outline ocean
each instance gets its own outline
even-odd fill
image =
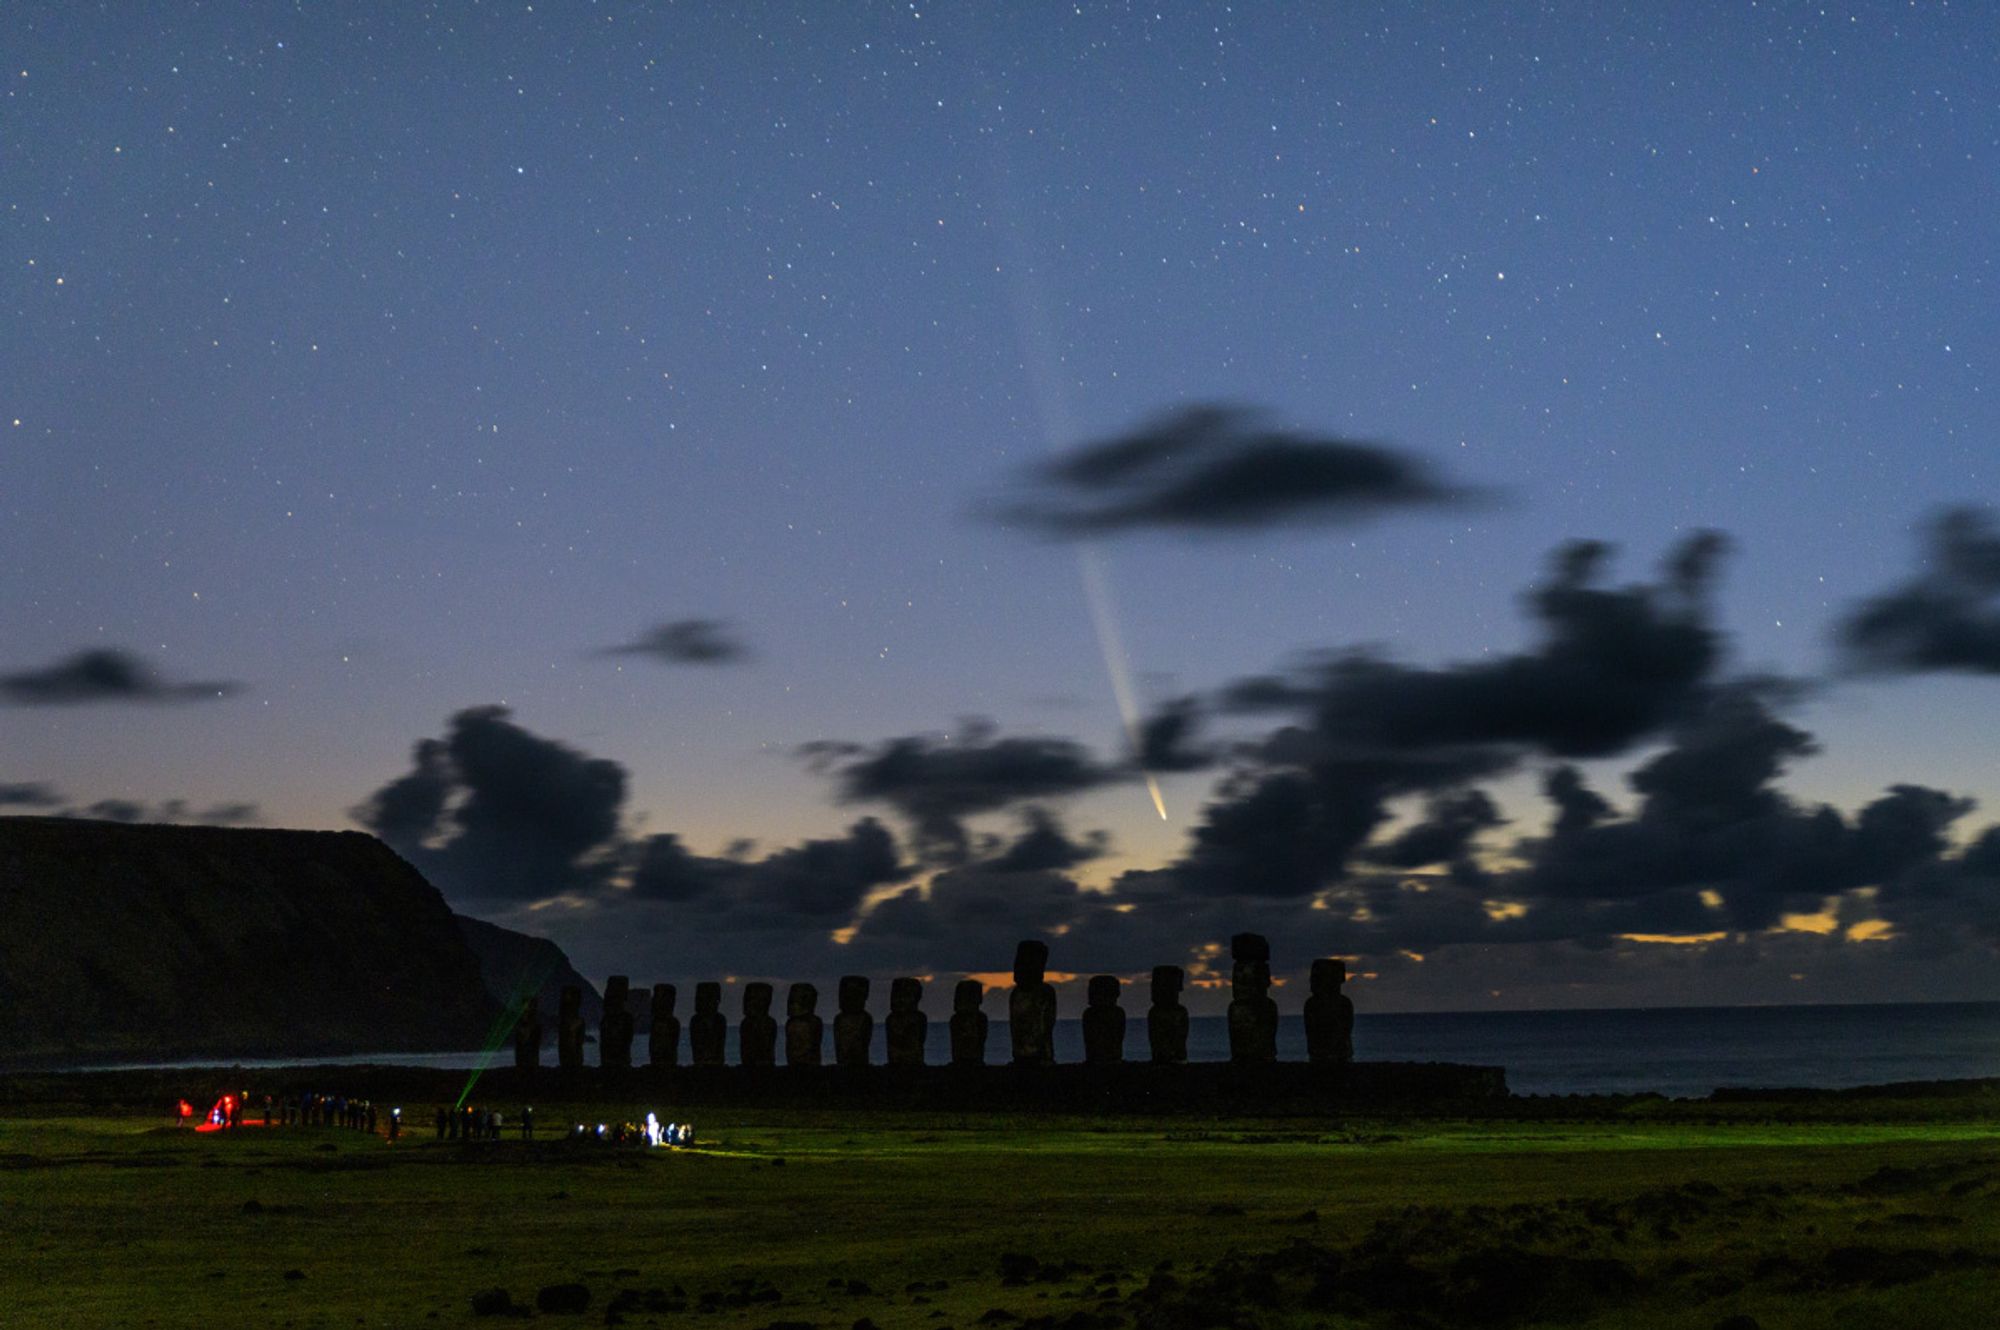
[[[1357,1015],[1355,1053],[1362,1060],[1448,1061],[1504,1066],[1511,1091],[1526,1095],[1656,1092],[1675,1097],[1700,1097],[1724,1086],[1833,1088],[1906,1081],[2000,1077],[2000,1003],[1981,1003],[1680,1008]],[[483,1060],[476,1050],[425,1054],[375,1054],[309,1061],[330,1066],[375,1063],[471,1068]],[[1223,1061],[1228,1056],[1226,1023],[1222,1017],[1194,1017],[1190,1023],[1189,1055],[1192,1061]],[[1281,1017],[1279,1057],[1303,1061],[1306,1041],[1301,1017]],[[1079,1021],[1059,1021],[1055,1037],[1058,1062],[1081,1061],[1083,1045]],[[933,1064],[949,1060],[947,1022],[931,1017],[926,1052]],[[1148,1056],[1144,1016],[1129,1017],[1125,1053],[1137,1061]],[[1006,1060],[1007,1023],[995,1020],[990,1033],[989,1061]],[[873,1060],[884,1057],[882,1022],[878,1012]],[[214,1066],[211,1059],[177,1064],[120,1063],[115,1066]],[[243,1062],[246,1067],[300,1064],[299,1058]],[[489,1055],[496,1064],[511,1060],[510,1045]],[[644,1036],[635,1041],[635,1055],[644,1061]],[[736,1053],[733,1020],[729,1055]]]

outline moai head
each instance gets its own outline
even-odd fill
[[[1017,946],[1013,969],[1014,984],[1018,987],[1038,985],[1044,982],[1049,950],[1047,944],[1039,940],[1022,940]]]
[[[921,981],[913,977],[899,977],[892,980],[890,992],[890,1011],[900,1014],[913,1013],[919,1009],[923,987]]]
[[[1184,973],[1180,966],[1163,965],[1153,968],[1151,979],[1151,991],[1153,1004],[1161,1006],[1172,1006],[1177,1004],[1184,985]]]
[[[712,1015],[719,1014],[721,999],[721,983],[713,981],[704,981],[697,984],[694,997],[696,1015]]]
[[[983,998],[983,986],[980,981],[972,979],[963,979],[955,985],[953,1001],[954,1012],[971,1013],[979,1011]]]
[[[743,1014],[746,1018],[768,1016],[773,1002],[774,991],[771,984],[763,982],[754,982],[747,985],[743,992],[742,1002]]]
[[[1232,960],[1238,962],[1262,962],[1268,966],[1271,956],[1269,942],[1264,936],[1252,933],[1242,933],[1233,936],[1231,940],[1231,952]]]
[[[818,997],[816,987],[809,983],[794,983],[790,988],[788,994],[788,1018],[809,1017],[816,1015]]]
[[[671,1017],[674,1012],[678,993],[674,985],[660,982],[652,987],[652,1015],[655,1020]]]
[[[629,998],[630,987],[629,977],[624,975],[613,975],[608,978],[603,996],[606,1010],[624,1011]]]
[[[1120,1000],[1122,984],[1116,975],[1098,975],[1090,979],[1087,990],[1087,1000],[1090,1007],[1097,1008],[1116,1007]]]
[[[1313,961],[1310,974],[1310,992],[1316,996],[1332,996],[1340,992],[1346,977],[1344,961],[1337,958],[1322,958]]]
[[[1233,988],[1239,996],[1261,996],[1269,989],[1271,982],[1268,961],[1248,961],[1239,959],[1233,964],[1232,979]]]
[[[864,976],[844,976],[839,980],[838,993],[838,1002],[839,1010],[844,1013],[861,1013],[865,1011],[870,989],[870,981]]]
[[[565,985],[561,991],[559,1014],[563,1019],[573,1019],[579,1016],[581,1005],[581,991],[577,985]]]

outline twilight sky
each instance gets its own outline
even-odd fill
[[[70,3],[9,5],[0,41],[0,809],[372,826],[470,912],[558,938],[587,973],[669,979],[1004,971],[1015,937],[1050,933],[1058,970],[1138,972],[1256,927],[1274,935],[1279,973],[1344,954],[1371,1009],[2000,996],[2000,774],[2000,537],[1981,514],[2000,499],[2000,13],[1979,4],[1080,6]]]

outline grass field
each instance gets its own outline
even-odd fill
[[[474,1315],[474,1294],[497,1287],[531,1311],[542,1287],[582,1283],[591,1299],[581,1315],[537,1314],[552,1324],[855,1327],[1129,1327],[1558,1324],[1632,1327],[1985,1325],[2000,1302],[2000,1126],[1969,1116],[1929,1122],[1887,1110],[1875,1121],[1346,1122],[1325,1131],[1290,1123],[1199,1123],[745,1116],[703,1124],[701,1145],[679,1153],[508,1141],[471,1147],[431,1141],[428,1128],[397,1143],[327,1127],[197,1134],[138,1116],[0,1115],[0,1323],[9,1326],[391,1326],[507,1323]]]

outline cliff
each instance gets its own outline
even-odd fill
[[[461,915],[455,917],[462,934],[480,962],[487,989],[494,999],[509,1011],[515,1010],[526,994],[538,995],[546,1044],[555,1042],[561,990],[567,984],[580,988],[584,1019],[593,1033],[601,1021],[603,1008],[600,992],[573,967],[566,954],[551,940],[520,933],[486,921]]]
[[[499,1014],[474,955],[438,890],[380,841],[361,833],[144,825],[30,817],[0,818],[0,1061],[284,1056],[477,1047]]]

